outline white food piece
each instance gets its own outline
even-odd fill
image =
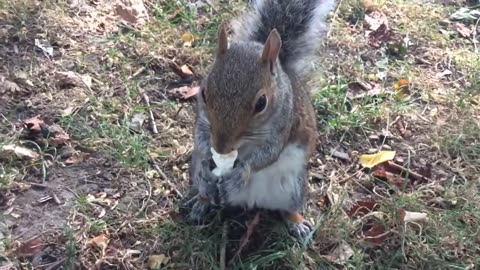
[[[238,151],[236,150],[233,151],[227,154],[223,154],[223,155],[216,152],[212,147],[211,149],[213,161],[214,161],[217,167],[211,172],[217,176],[219,176],[227,172],[233,168],[234,164],[235,161],[238,155]]]

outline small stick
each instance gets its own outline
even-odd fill
[[[149,98],[146,93],[143,93],[143,97],[148,108],[151,125],[152,132],[155,134],[158,134],[158,130],[156,125],[155,120],[153,113],[151,109]]]
[[[52,191],[52,196],[56,204],[61,205],[61,202],[57,195],[53,192]]]
[[[129,80],[134,78],[136,77],[146,69],[147,68],[143,66],[143,67],[140,68],[135,72],[128,78]]]
[[[235,254],[232,258],[229,263],[229,265],[232,263],[235,258],[239,257],[243,249],[247,244],[250,238],[253,233],[254,229],[258,224],[260,220],[260,212],[257,212],[255,216],[252,221],[248,224],[247,225],[247,232],[243,235],[238,249]]]
[[[226,268],[226,250],[228,239],[227,235],[228,233],[228,221],[225,221],[223,225],[222,232],[222,243],[220,251],[220,270],[225,270]]]
[[[419,181],[420,180],[432,180],[422,175],[412,171],[402,166],[390,161],[388,161],[388,165],[395,169],[400,170],[401,173],[407,174],[415,180]]]
[[[32,187],[41,188],[47,189],[48,187],[49,186],[42,184],[38,183],[34,183],[33,182],[29,183]]]
[[[164,180],[170,188],[172,188],[175,192],[180,198],[183,198],[183,196],[182,194],[176,187],[168,178],[158,165],[153,158],[150,158],[151,161],[153,165],[156,170]]]

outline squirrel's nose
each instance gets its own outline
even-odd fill
[[[216,152],[220,154],[227,154],[235,150],[233,146],[229,143],[226,136],[223,136],[221,135],[216,138],[213,138],[212,136],[212,145]]]

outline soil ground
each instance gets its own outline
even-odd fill
[[[146,20],[136,27],[120,18],[139,22],[140,15],[118,9],[113,1],[51,0],[41,1],[3,0],[0,6],[0,269],[146,269],[157,263],[159,269],[222,269],[225,260],[227,269],[475,269],[480,265],[480,56],[480,5],[474,1],[415,0],[375,1],[342,0],[330,16],[331,28],[321,50],[322,57],[312,98],[318,115],[319,130],[317,151],[310,161],[309,194],[306,215],[315,225],[312,246],[305,247],[291,239],[275,213],[260,212],[220,211],[208,224],[197,226],[186,222],[183,204],[189,197],[188,165],[191,154],[195,99],[189,96],[204,76],[212,59],[219,22],[233,17],[243,10],[246,1],[197,1],[145,0]],[[395,151],[393,159],[366,169],[362,155],[384,153],[378,151]]]

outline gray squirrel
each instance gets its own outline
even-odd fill
[[[232,23],[233,37],[228,39],[227,22],[222,22],[218,30],[216,58],[208,74],[202,82],[197,98],[197,114],[194,131],[194,146],[190,167],[190,175],[196,195],[191,201],[190,220],[202,221],[215,204],[274,210],[282,213],[291,235],[300,240],[305,240],[312,230],[312,224],[302,217],[307,193],[308,162],[314,151],[317,134],[316,116],[310,98],[309,78],[312,73],[312,63],[327,29],[326,17],[335,5],[335,0],[258,0],[252,2],[246,12]],[[211,148],[221,155],[237,150],[238,156],[231,171],[219,176],[212,173],[213,166]]]

